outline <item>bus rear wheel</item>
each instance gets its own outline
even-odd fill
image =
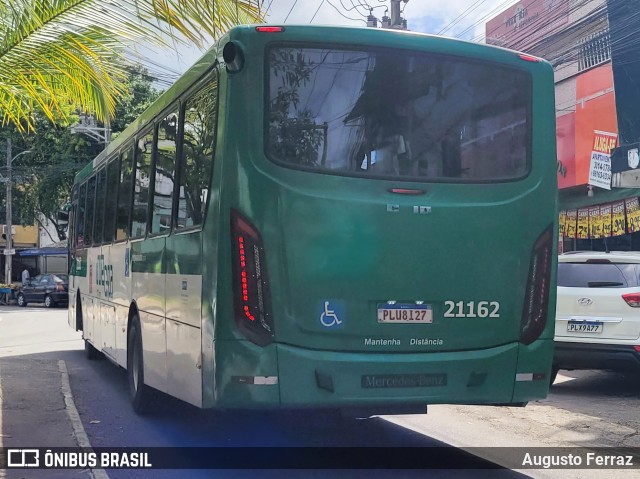
[[[144,383],[144,365],[141,329],[138,315],[137,314],[132,317],[128,335],[127,348],[127,371],[129,391],[133,408],[136,413],[140,415],[144,414],[149,411],[150,393],[149,389]]]

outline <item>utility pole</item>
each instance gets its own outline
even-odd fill
[[[12,183],[13,179],[12,170],[12,164],[15,159],[24,154],[31,153],[31,149],[23,151],[12,157],[12,145],[11,138],[7,138],[6,151],[7,177],[1,180],[6,183],[6,217],[5,234],[6,240],[4,253],[5,259],[5,280],[6,284],[10,284],[12,275],[12,257],[15,253],[13,246],[13,234],[12,211]]]
[[[401,25],[402,21],[400,13],[400,6],[401,0],[390,0],[391,8],[391,27],[396,29],[398,25]]]
[[[385,8],[385,13],[381,20],[381,28],[386,29],[407,30],[407,21],[402,16],[401,3],[408,3],[409,0],[390,0],[390,17],[387,15],[388,9]],[[373,8],[370,8],[370,13],[367,18],[367,26],[373,28],[377,28],[378,19],[373,14]]]
[[[12,170],[12,147],[11,138],[8,136],[6,149],[7,173],[8,180],[6,184],[6,224],[5,228],[6,232],[5,257],[5,284],[11,284],[12,268],[12,249],[13,245],[12,240]]]

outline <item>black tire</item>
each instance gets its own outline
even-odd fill
[[[550,388],[554,383],[556,379],[559,369],[554,367],[551,372],[550,376],[550,380],[549,384]]]
[[[44,302],[45,307],[50,308],[54,307],[55,306],[55,302],[52,299],[50,295],[45,295]]]
[[[27,305],[27,303],[25,299],[24,294],[20,293],[19,293],[17,297],[17,305],[20,307],[26,307]]]
[[[134,410],[138,415],[142,415],[148,412],[150,408],[150,390],[144,383],[144,365],[142,341],[140,322],[137,314],[132,317],[128,334],[127,349],[127,372],[129,391],[132,404]]]
[[[90,360],[96,360],[101,358],[102,357],[102,353],[95,348],[89,341],[85,339],[84,341],[85,345],[85,351],[86,357]]]
[[[80,293],[79,289],[76,293],[76,310],[75,308],[76,322],[75,327],[76,331],[83,331],[83,319],[81,301],[80,297]]]

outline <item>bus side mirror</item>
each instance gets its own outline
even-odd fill
[[[68,211],[58,211],[56,219],[58,224],[58,228],[62,230],[66,230],[68,226],[69,220],[69,215]]]

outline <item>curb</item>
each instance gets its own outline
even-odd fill
[[[58,365],[61,376],[61,390],[63,394],[68,416],[72,425],[75,437],[79,447],[92,449],[91,445],[74,402],[69,379],[68,369],[64,360],[59,360]],[[104,469],[89,469],[89,473],[93,479],[110,479]]]

